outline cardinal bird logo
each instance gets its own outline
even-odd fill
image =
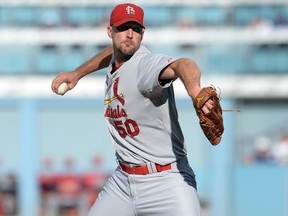
[[[104,105],[106,105],[110,103],[115,100],[117,100],[123,105],[125,104],[124,95],[122,93],[118,94],[118,89],[119,77],[118,77],[114,80],[113,89],[114,96],[111,98],[104,100]]]

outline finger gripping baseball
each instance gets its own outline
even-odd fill
[[[222,113],[222,109],[220,103],[220,99],[214,87],[204,87],[199,93],[193,103],[197,115],[199,119],[199,123],[205,135],[208,139],[212,145],[218,145],[221,140],[224,129]],[[211,100],[213,105],[209,112],[205,114],[202,110],[203,107],[208,100]]]

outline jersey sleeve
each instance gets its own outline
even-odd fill
[[[166,81],[164,85],[160,85],[159,80],[159,76],[162,70],[170,64],[178,59],[179,58],[168,56],[169,55],[157,54],[151,54],[151,53],[146,55],[146,56],[142,58],[139,64],[138,76],[137,79],[138,83],[137,85],[140,92],[146,97],[153,98],[161,95],[163,89],[168,87],[172,84],[173,80],[167,82]]]

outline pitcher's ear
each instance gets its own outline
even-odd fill
[[[112,38],[112,26],[108,26],[107,29],[107,33],[110,38]]]
[[[141,41],[142,41],[144,36],[145,30],[143,27],[141,35]]]

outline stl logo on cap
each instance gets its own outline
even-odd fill
[[[126,7],[127,14],[130,14],[135,15],[135,11],[133,7],[129,6]]]
[[[144,25],[144,12],[142,8],[134,4],[128,3],[124,3],[126,4],[120,4],[114,7],[114,8],[110,15],[110,26],[114,25],[115,26],[117,27],[127,22],[131,21],[135,22],[139,24],[143,27],[145,28]]]

